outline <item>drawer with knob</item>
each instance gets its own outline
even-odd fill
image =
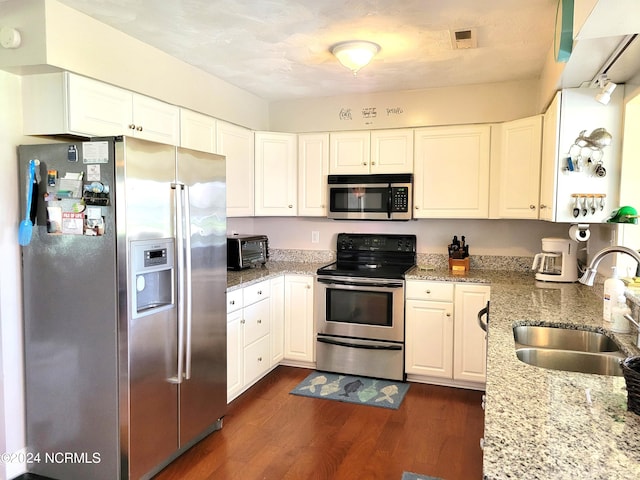
[[[406,298],[411,299],[452,302],[454,297],[454,282],[441,282],[414,280],[406,281]]]
[[[244,345],[245,347],[268,334],[270,330],[270,301],[261,301],[248,306],[244,308],[243,317],[241,321],[243,328]]]
[[[270,293],[270,282],[266,280],[243,288],[243,300],[245,306],[250,305],[261,300],[269,297]]]
[[[244,359],[243,376],[245,384],[251,384],[257,379],[261,377],[269,370],[270,366],[269,360],[270,356],[270,344],[268,336],[258,340],[244,349]]]
[[[243,307],[243,290],[239,288],[239,289],[227,292],[227,313],[233,312]]]

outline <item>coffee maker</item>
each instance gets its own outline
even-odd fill
[[[577,257],[578,243],[574,240],[562,238],[542,238],[542,253],[535,254],[532,269],[536,271],[535,276],[537,280],[552,282],[574,282],[578,280]]]

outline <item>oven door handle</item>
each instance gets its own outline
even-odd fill
[[[381,345],[361,344],[357,344],[335,340],[319,337],[318,336],[317,341],[319,342],[328,344],[353,348],[365,349],[376,350],[402,350],[402,345]]]
[[[345,281],[328,278],[317,278],[318,283],[329,284],[348,286],[370,287],[383,288],[401,288],[404,286],[402,282],[373,282],[351,281],[353,280]]]

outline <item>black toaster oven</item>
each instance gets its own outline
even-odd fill
[[[253,267],[257,267],[265,264],[268,258],[268,238],[264,235],[233,235],[227,237],[227,269],[232,270],[239,270]]]

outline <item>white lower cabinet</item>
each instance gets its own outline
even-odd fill
[[[479,326],[477,320],[477,312],[485,307],[489,298],[490,286],[464,283],[411,280],[406,283],[406,311],[405,370],[410,380],[449,385],[481,388],[485,381],[486,367],[486,340],[485,333]]]
[[[445,283],[414,281],[409,281],[407,285],[405,310],[406,332],[405,370],[407,374],[415,374],[435,377],[452,378],[453,366],[453,342],[454,334],[453,303],[454,285]]]
[[[483,383],[486,381],[486,332],[479,327],[477,316],[479,311],[486,306],[490,298],[490,286],[484,285],[461,283],[456,283],[455,292],[454,313],[455,311],[453,377],[458,380]]]
[[[227,313],[227,402],[229,402],[243,391],[243,353],[242,322],[243,314],[242,310]]]
[[[270,332],[271,346],[271,366],[275,367],[284,359],[284,322],[285,314],[284,310],[285,284],[284,276],[278,276],[270,281],[270,305],[271,309],[270,322],[271,328]]]
[[[266,280],[227,294],[227,402],[231,401],[265,375],[271,369],[270,336],[271,323],[270,286],[270,281]]]
[[[285,319],[284,330],[284,359],[287,364],[308,366],[315,362],[315,337],[314,314],[314,277],[310,275],[285,275],[284,285],[285,289],[284,304]]]
[[[230,402],[258,381],[279,364],[283,364],[315,368],[314,290],[314,275],[288,274],[265,280],[243,288],[227,292],[227,401]]]

